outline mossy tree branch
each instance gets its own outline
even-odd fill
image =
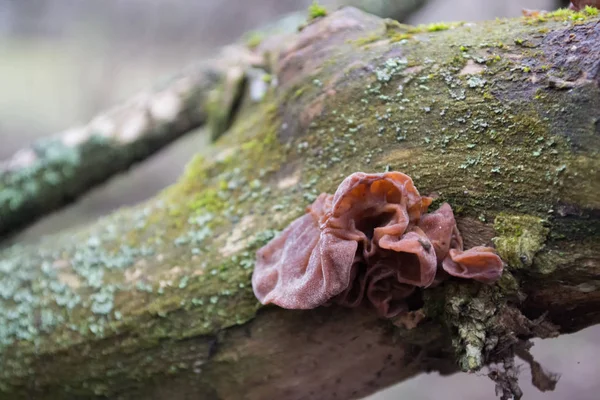
[[[286,40],[269,37],[255,47],[258,64],[275,82],[258,102],[247,90],[240,102],[234,124],[214,145],[214,157],[193,160],[179,182],[143,205],[115,213],[81,230],[49,237],[34,245],[16,245],[0,252],[0,398],[63,398],[67,396],[173,399],[195,397],[213,399],[309,398],[357,398],[426,370],[475,370],[488,362],[501,360],[521,341],[534,336],[547,337],[600,322],[600,183],[599,90],[600,26],[594,16],[563,12],[536,18],[453,26],[407,27],[348,8],[316,20]],[[369,309],[346,310],[333,307],[301,312],[259,306],[249,286],[255,250],[300,214],[319,192],[332,192],[344,176],[356,171],[382,171],[389,168],[411,174],[420,191],[452,204],[467,246],[495,243],[508,266],[502,279],[492,287],[456,281],[423,291],[419,306],[427,318],[411,331],[377,319]]]
[[[0,238],[71,202],[91,188],[118,173],[126,170],[133,164],[146,158],[182,135],[202,125],[206,117],[206,102],[207,92],[216,85],[221,76],[216,69],[197,69],[193,74],[185,74],[150,92],[141,94],[130,101],[95,118],[86,125],[63,132],[53,137],[40,140],[29,147],[21,150],[0,165]]]
[[[244,87],[248,80],[255,84],[263,76],[250,68],[262,58],[252,54],[253,44],[270,35],[290,35],[306,18],[306,12],[296,12],[283,17],[250,33],[234,44],[225,47],[217,56],[198,65],[191,66],[172,78],[112,109],[95,117],[86,125],[71,129],[38,141],[26,148],[20,150],[10,158],[0,162],[0,241],[4,236],[14,233],[50,213],[69,204],[91,189],[152,155],[183,135],[207,123],[214,136],[219,136],[229,126],[239,98],[239,89]]]

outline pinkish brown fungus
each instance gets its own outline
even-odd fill
[[[392,318],[408,311],[406,300],[418,287],[425,288],[440,282],[449,275],[489,283],[499,279],[504,265],[492,248],[478,247],[463,251],[463,244],[450,205],[444,204],[433,213],[425,213],[431,202],[430,198],[420,196],[410,177],[399,172],[368,174],[357,172],[346,178],[333,195],[321,194],[307,210],[306,214],[296,220],[279,235],[257,252],[257,260],[252,280],[254,293],[262,304],[272,303],[289,309],[310,309],[321,305],[334,303],[354,308],[365,302],[370,303],[382,317]]]

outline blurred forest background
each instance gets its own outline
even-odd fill
[[[219,48],[236,40],[243,34],[287,13],[306,9],[312,0],[114,0],[91,1],[70,0],[0,0],[0,160],[38,138],[87,122],[97,113],[166,78],[188,65],[216,55]],[[207,134],[200,130],[185,137],[147,162],[89,194],[75,205],[40,222],[22,234],[18,239],[28,239],[93,220],[115,208],[145,200],[175,180],[193,154],[206,150]],[[545,341],[537,340],[532,352],[543,366],[562,375],[555,392],[542,394],[531,386],[529,369],[524,364],[521,376],[526,399],[553,400],[563,399],[586,400],[598,399],[600,391],[600,327],[593,327],[576,334]],[[553,9],[566,3],[552,0],[430,0],[403,22],[414,24],[442,21],[470,21],[519,16],[522,9]],[[431,374],[420,376],[372,396],[371,400],[399,399],[426,400],[443,398],[447,400],[493,399],[493,383],[483,376],[461,374],[448,377]],[[395,9],[394,0],[320,0],[331,10],[344,3],[364,4],[372,12],[387,13]],[[424,0],[395,0],[420,3]]]

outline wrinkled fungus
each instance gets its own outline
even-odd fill
[[[426,288],[437,284],[451,276],[489,283],[499,279],[504,264],[492,248],[478,246],[465,251],[450,205],[444,204],[433,213],[426,213],[432,198],[420,196],[410,177],[399,172],[372,174],[357,172],[347,177],[340,185],[334,195],[322,193],[307,210],[307,214],[293,221],[281,234],[257,251],[257,260],[252,280],[255,295],[263,305],[271,303],[290,309],[309,309],[326,304],[338,304],[348,307],[356,307],[365,302],[370,303],[382,317],[391,318],[409,311],[406,300],[418,288]]]

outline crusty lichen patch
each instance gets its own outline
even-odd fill
[[[483,285],[467,285],[463,283],[451,283],[445,289],[445,300],[443,319],[453,332],[452,342],[457,354],[458,363],[463,371],[475,371],[481,368],[486,361],[485,354],[494,348],[496,338],[490,335],[495,316],[501,306],[504,302],[494,287]]]
[[[550,229],[545,226],[546,221],[538,217],[525,215],[513,215],[499,214],[495,220],[494,227],[498,235],[494,239],[495,247],[502,258],[512,269],[519,269],[532,266],[534,260],[535,254],[543,248]]]

